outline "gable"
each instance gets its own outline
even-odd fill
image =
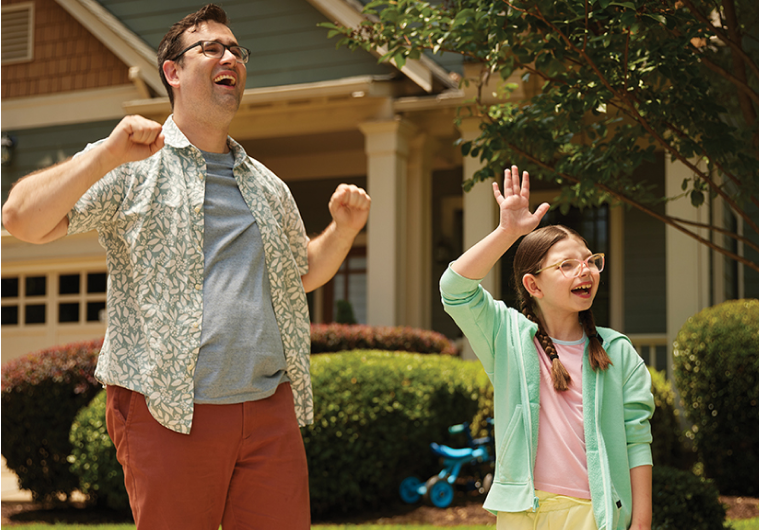
[[[129,84],[128,67],[65,10],[53,0],[34,0],[34,32],[33,57],[31,61],[2,65],[2,98],[10,98],[52,94],[69,91],[99,88]],[[19,2],[3,1],[3,6],[12,5]]]
[[[377,58],[363,51],[352,52],[344,48],[336,49],[335,39],[327,39],[327,30],[316,25],[329,20],[305,0],[235,0],[218,4],[228,13],[232,29],[240,44],[251,49],[251,58],[248,64],[247,88],[255,88],[326,81],[356,76],[398,76],[398,71],[390,65],[377,63]],[[191,12],[201,7],[205,3],[191,4],[177,0],[157,2],[150,0],[101,0],[100,4],[115,16],[129,29],[155,49],[172,24]]]

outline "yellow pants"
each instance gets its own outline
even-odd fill
[[[591,501],[577,498],[554,494],[536,490],[536,494],[539,500],[539,506],[536,512],[531,511],[519,512],[497,512],[497,530],[597,530]]]

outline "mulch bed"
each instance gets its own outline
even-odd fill
[[[384,509],[360,514],[337,514],[324,519],[315,518],[313,523],[356,524],[429,524],[442,527],[468,524],[495,525],[495,517],[481,507],[485,496],[468,497],[461,496],[456,498],[452,506],[445,509],[436,508],[422,504],[415,505],[395,504],[388,506]],[[22,502],[2,502],[2,527],[20,525],[32,522],[82,524],[122,523],[129,520],[123,515],[111,511],[87,507],[82,503],[54,506],[45,506],[38,503]],[[759,498],[721,496],[720,501],[727,505],[727,514],[729,519],[745,519],[759,517]]]

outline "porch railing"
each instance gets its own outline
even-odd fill
[[[657,368],[657,347],[667,346],[667,335],[662,333],[660,334],[627,334],[637,351],[649,366]]]

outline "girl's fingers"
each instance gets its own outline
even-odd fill
[[[504,199],[504,198],[500,191],[499,187],[497,182],[493,182],[492,185],[493,193],[496,201],[499,206]]]
[[[527,171],[523,172],[521,187],[521,192],[522,196],[527,197],[529,197],[530,188],[529,175]]]
[[[516,165],[512,165],[511,170],[511,179],[513,188],[513,192],[516,196],[520,194],[520,187],[518,167]]]

